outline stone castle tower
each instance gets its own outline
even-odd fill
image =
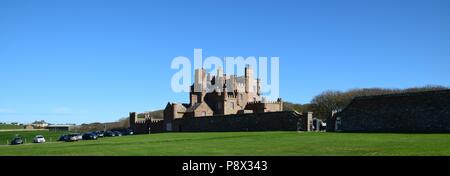
[[[259,113],[283,111],[283,104],[281,98],[274,102],[270,102],[264,101],[261,95],[261,81],[258,79],[254,79],[254,70],[248,66],[245,69],[245,75],[241,76],[231,75],[224,74],[222,68],[218,68],[216,75],[208,74],[205,69],[199,69],[195,70],[195,79],[190,92],[189,97],[190,101],[189,104],[184,104],[168,103],[164,112],[164,120],[168,122],[174,119],[181,118],[203,117],[208,116],[215,116],[235,114]]]

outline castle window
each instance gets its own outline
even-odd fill
[[[201,114],[201,116],[205,117],[206,115],[206,111],[202,111]]]

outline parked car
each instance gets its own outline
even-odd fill
[[[105,137],[115,137],[116,135],[114,132],[110,131],[106,131],[104,134]]]
[[[97,140],[97,134],[94,132],[90,132],[92,133],[85,133],[82,137],[83,140]]]
[[[35,136],[35,138],[33,140],[34,143],[45,143],[46,141],[44,137],[45,136],[39,135]]]
[[[128,129],[127,130],[121,131],[119,132],[123,133],[121,134],[126,136],[127,135],[133,135],[134,133],[132,130]]]
[[[104,137],[104,131],[98,131],[96,132],[95,132],[97,136],[97,137],[101,138]]]
[[[67,139],[66,142],[75,142],[79,140],[79,134],[69,134],[71,135],[67,135]]]
[[[23,144],[23,140],[22,137],[18,136],[14,137],[16,138],[13,138],[10,144],[13,145],[18,145]]]
[[[122,136],[122,133],[118,131],[113,131],[116,137],[117,136]]]
[[[75,136],[76,134],[77,140],[83,140],[82,134],[78,133],[74,133]]]
[[[60,136],[61,137],[57,140],[60,141],[68,141],[69,137],[68,139],[69,135],[64,135]]]

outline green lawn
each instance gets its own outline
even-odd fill
[[[161,156],[259,156],[378,156],[430,156],[441,155],[450,156],[450,134],[376,134],[332,133],[308,133],[286,132],[231,132],[229,133],[169,133],[108,138],[104,138],[96,141],[81,141],[74,143],[64,143],[30,144],[19,146],[0,146],[0,155],[45,155],[57,156],[64,155],[75,156],[79,155],[86,156]]]
[[[0,124],[0,130],[6,130],[17,129],[21,129],[25,128],[23,126],[13,125],[4,124]]]
[[[3,145],[7,145],[7,142],[11,141],[16,135],[20,135],[27,143],[31,143],[36,135],[44,135],[47,141],[51,142],[56,141],[59,137],[60,136],[65,133],[70,133],[68,132],[59,132],[39,131],[12,131],[10,132],[0,132],[0,146]]]

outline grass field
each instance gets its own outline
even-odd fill
[[[428,156],[442,155],[450,156],[450,134],[367,134],[345,133],[308,133],[286,132],[231,132],[229,133],[170,133],[128,136],[112,138],[103,138],[96,141],[82,141],[71,143],[54,142],[43,144],[27,144],[19,146],[12,146],[4,145],[0,146],[0,155],[51,156],[118,156],[133,156],[137,155],[152,156],[219,156],[223,155],[242,156],[353,156]],[[51,136],[55,139],[62,133],[46,132],[47,139]],[[26,132],[23,136],[34,136],[37,132]],[[1,139],[12,134],[0,133]]]
[[[0,124],[0,130],[6,130],[17,129],[21,129],[25,128],[23,126],[13,125],[4,124]]]
[[[112,138],[105,138],[94,141],[81,141],[73,143],[65,143],[57,142],[42,144],[29,144],[18,146],[0,146],[0,155],[51,156],[170,156],[283,156],[432,156],[441,155],[450,156],[450,134],[357,134],[335,133],[308,133],[286,132],[232,132],[228,133],[170,133],[128,136]]]
[[[16,134],[21,136],[27,143],[31,143],[36,135],[44,135],[47,141],[52,142],[50,141],[55,141],[63,134],[69,132],[58,132],[40,131],[14,131],[10,132],[0,132],[0,146],[3,145],[7,145],[8,140],[9,141],[16,136]]]

